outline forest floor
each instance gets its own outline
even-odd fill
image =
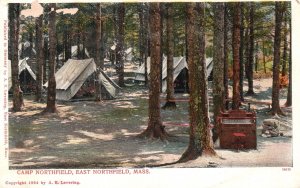
[[[172,135],[168,141],[142,139],[135,137],[147,127],[148,113],[148,92],[146,88],[140,85],[131,84],[123,88],[117,99],[100,102],[88,101],[66,102],[57,102],[58,114],[41,114],[46,104],[34,102],[31,96],[25,96],[25,106],[23,112],[9,113],[9,165],[11,169],[30,168],[92,168],[143,167],[168,163],[176,162],[187,148],[189,140],[189,128],[183,125],[188,124],[188,102],[177,102],[177,110],[161,110],[162,120],[166,124],[166,131]],[[292,108],[283,108],[286,116],[274,117],[270,114],[268,105],[262,104],[252,104],[251,108],[257,112],[257,149],[240,151],[215,148],[218,157],[201,157],[192,161],[163,166],[166,167],[266,167],[289,167],[293,166],[292,143],[292,130],[284,130],[284,136],[267,138],[261,136],[262,124],[263,119],[276,118],[292,126]],[[246,99],[269,102],[271,101],[271,93],[272,79],[254,80],[255,96],[246,96]],[[281,89],[280,101],[283,106],[285,101],[287,89]],[[188,98],[188,94],[175,94],[179,98]]]

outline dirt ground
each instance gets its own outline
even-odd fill
[[[166,123],[166,130],[173,136],[167,141],[139,139],[135,137],[145,129],[147,125],[148,97],[147,90],[144,86],[131,84],[124,88],[117,99],[100,102],[88,101],[58,102],[58,114],[44,115],[39,114],[45,108],[45,103],[37,103],[32,100],[32,96],[25,96],[25,111],[14,113],[10,112],[9,119],[9,164],[11,169],[28,168],[97,168],[120,167],[141,167],[176,162],[187,148],[189,137],[187,124],[188,122],[188,104],[183,102],[177,102],[178,110],[162,110],[162,120]],[[292,145],[292,130],[285,130],[284,136],[279,137],[265,138],[261,136],[261,124],[264,119],[271,118],[268,105],[254,105],[250,107],[255,110],[257,114],[257,150],[244,150],[238,151],[221,149],[216,146],[217,157],[201,157],[195,160],[184,163],[163,166],[167,167],[282,167],[293,166]],[[256,96],[252,97],[247,95],[247,99],[262,101],[271,101],[271,79],[254,80]],[[290,125],[292,124],[292,108],[282,108],[288,116],[278,118]],[[284,104],[286,96],[286,89],[281,89],[281,104]],[[185,94],[176,94],[176,97],[189,97]]]

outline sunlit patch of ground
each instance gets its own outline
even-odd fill
[[[176,162],[187,148],[189,140],[188,113],[188,102],[177,102],[177,110],[161,110],[162,120],[165,124],[167,132],[171,134],[169,141],[149,140],[135,137],[146,129],[148,121],[148,98],[147,89],[143,86],[136,85],[131,87],[124,87],[117,99],[100,102],[88,101],[66,102],[58,102],[58,114],[40,114],[45,107],[45,103],[36,103],[29,97],[25,95],[25,106],[24,111],[15,113],[10,112],[9,117],[9,158],[10,168],[52,168],[95,168],[118,167],[137,167]],[[257,120],[258,149],[246,151],[224,150],[216,148],[216,152],[221,157],[207,157],[184,163],[167,166],[171,167],[207,167],[212,166],[223,167],[246,166],[292,166],[292,137],[272,138],[264,138],[260,137],[261,123],[263,119],[273,117],[269,114],[267,106],[253,104],[252,108],[257,110]],[[247,96],[247,98],[255,100],[270,100],[270,80],[254,81],[256,96]],[[287,116],[281,118],[288,123],[291,123],[292,108],[286,108]],[[281,94],[281,103],[285,103],[286,89],[282,89]],[[176,94],[176,98],[188,98],[187,94]],[[166,97],[162,93],[161,98]]]

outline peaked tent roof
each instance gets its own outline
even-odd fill
[[[76,45],[74,46],[72,46],[71,49],[71,57],[76,59],[78,52],[78,46]],[[64,52],[60,54],[59,55],[59,59],[61,60],[65,58],[64,56]],[[90,57],[89,52],[88,53],[87,48],[85,48],[85,53],[86,57]],[[80,44],[80,48],[83,48],[83,46],[84,45]]]
[[[78,91],[87,79],[91,75],[96,72],[96,65],[93,58],[89,58],[91,59],[77,60],[73,59],[69,59],[55,74],[56,82],[56,99],[61,100],[70,100]],[[116,95],[116,88],[120,88],[100,69],[100,76],[101,82],[104,87],[109,94],[114,98]],[[48,82],[43,86],[48,87]]]
[[[71,57],[76,57],[78,52],[78,46],[76,45],[77,46],[72,46],[71,49],[71,53],[72,53]],[[85,48],[85,54],[87,57],[91,57],[89,55],[89,51],[88,53],[87,48]],[[84,48],[83,47],[82,43],[81,45],[80,43],[80,49]]]
[[[118,85],[105,74],[102,69],[100,69],[99,78],[101,81],[101,83],[109,94],[110,94],[110,98],[115,98],[119,89],[121,89]]]
[[[28,58],[25,58],[23,59],[18,62],[19,70],[19,75],[20,75],[22,71],[27,70],[33,79],[36,80],[36,76],[34,72],[33,72],[31,68],[27,63]],[[10,89],[12,85],[12,79],[11,64],[11,60],[8,60],[8,88]]]
[[[173,77],[173,81],[175,81],[175,80],[183,69],[186,68],[188,69],[188,64],[187,66],[186,58],[182,56],[178,57],[174,57],[173,62],[173,68],[174,72]],[[144,63],[135,71],[136,75],[135,80],[140,81],[145,81],[145,63]],[[163,68],[162,77],[163,81],[162,86],[162,91],[164,92],[166,91],[166,87],[167,67],[167,59],[164,55],[163,64]],[[207,74],[208,77],[211,74],[213,66],[213,59],[211,58],[206,58]],[[151,69],[150,68],[150,57],[148,57],[147,60],[147,73],[149,74]]]

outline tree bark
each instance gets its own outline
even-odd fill
[[[140,67],[144,58],[145,46],[144,47],[145,35],[144,37],[145,24],[147,24],[148,23],[144,23],[144,14],[145,16],[144,9],[144,3],[142,3],[138,5],[139,25],[140,23],[139,28],[139,63]]]
[[[174,109],[176,108],[176,104],[174,100],[174,90],[173,73],[174,71],[173,70],[174,46],[174,40],[173,21],[173,15],[174,17],[173,10],[173,3],[168,3],[167,6],[167,21],[166,25],[167,29],[167,50],[168,48],[167,57],[167,87],[166,94],[167,92],[166,101],[167,101],[165,105],[164,104],[163,109]]]
[[[240,48],[239,52],[240,58],[239,56],[240,62],[240,78],[239,82],[240,86],[240,93],[241,101],[244,101],[244,92],[243,88],[244,76],[244,3],[241,3],[241,7],[240,5],[241,11],[241,21],[240,38]]]
[[[233,33],[232,38],[233,42],[233,92],[232,109],[238,109],[240,105],[240,83],[239,85],[240,75],[239,57],[240,39],[240,29],[241,19],[240,14],[241,16],[240,2],[236,2],[234,5],[233,27]]]
[[[263,60],[264,72],[266,75],[266,58],[265,57],[266,55],[265,42],[264,40],[262,44],[263,48]]]
[[[103,68],[101,66],[100,56],[100,52],[101,36],[101,5],[102,4],[98,3],[96,5],[97,8],[96,9],[96,45],[95,62],[97,67],[96,74],[95,91],[95,101],[101,101],[102,97],[101,96],[101,80],[99,76],[100,70],[99,68]]]
[[[14,3],[10,3],[9,6],[9,32],[10,38],[11,52],[11,66],[12,80],[13,100],[13,106],[12,110],[16,112],[22,110],[23,103],[22,92],[20,88],[19,75],[19,69],[18,62],[19,64],[18,53],[19,33],[19,22],[20,8],[20,4]]]
[[[214,116],[213,116],[215,127],[213,132],[217,132],[217,138],[220,132],[220,126],[217,122],[217,118],[222,111],[223,113],[225,103],[224,98],[225,100],[224,93],[224,3],[214,3],[213,5],[214,19],[214,25],[213,48],[213,59],[214,63],[213,70],[213,109]]]
[[[124,41],[124,35],[125,19],[124,21],[125,15],[125,4],[123,3],[119,3],[118,6],[117,14],[118,20],[118,31],[117,38],[116,57],[116,62],[118,77],[118,83],[121,87],[125,86],[124,81]]]
[[[228,58],[228,25],[228,7],[227,3],[225,3],[224,18],[224,88],[225,108],[227,111],[229,108],[229,97],[228,80],[228,63],[229,65]]]
[[[280,54],[281,34],[281,30],[282,20],[284,9],[284,4],[281,2],[275,2],[275,28],[274,47],[274,51],[273,70],[273,75],[272,94],[272,108],[271,110],[273,115],[278,114],[283,114],[283,113],[280,107],[279,98],[279,91],[280,87],[279,76]]]
[[[292,51],[291,47],[292,49],[292,45],[291,38],[292,40],[291,34],[292,30],[291,25],[291,19],[289,19],[290,35],[290,43],[289,47],[290,45],[289,52],[289,82],[288,89],[287,100],[285,106],[289,107],[292,106]]]
[[[283,31],[284,35],[283,34],[284,38],[284,47],[283,51],[282,64],[281,76],[283,77],[286,76],[287,72],[287,67],[286,69],[287,65],[286,67],[288,61],[287,52],[288,41],[287,40],[288,33],[287,22],[287,13],[285,13],[284,18],[284,33]]]
[[[145,47],[145,54],[144,58],[145,68],[145,86],[148,86],[148,78],[147,65],[148,67],[147,62],[147,58],[149,57],[150,53],[149,36],[150,30],[149,21],[150,23],[149,10],[149,3],[146,3],[145,6],[145,13],[144,17],[145,29],[144,33],[145,39],[144,43]]]
[[[37,59],[37,63],[36,82],[36,96],[35,100],[39,102],[42,100],[42,94],[43,76],[43,66],[44,62],[43,39],[42,26],[43,28],[43,14],[37,18],[36,19],[36,43]]]
[[[55,77],[56,57],[56,9],[56,5],[55,3],[51,3],[51,9],[49,17],[49,44],[50,46],[49,63],[48,90],[47,101],[47,105],[44,111],[45,112],[51,113],[55,113],[57,112],[56,105],[56,82]]]
[[[258,50],[259,46],[258,48],[258,42],[256,42],[255,49],[255,70],[256,74],[258,71],[258,67],[259,61],[258,52],[259,48]]]
[[[48,41],[49,43],[49,36],[47,39],[45,36],[44,41],[44,57],[43,74],[44,72],[43,77],[43,81],[44,85],[46,83],[48,79],[47,80],[47,75],[49,67],[46,66],[49,65],[49,46]],[[44,26],[47,27],[48,27],[49,19],[49,14],[48,14],[50,11],[50,7],[47,3],[43,5],[45,6],[44,9]]]
[[[247,69],[248,73],[248,88],[247,95],[252,95],[254,94],[253,83],[253,73],[254,55],[254,3],[252,2],[250,2],[250,15],[249,32],[250,32],[249,36],[250,44],[248,57],[249,61]]]
[[[162,124],[160,110],[160,81],[161,83],[160,77],[160,73],[159,66],[161,59],[160,53],[161,49],[160,18],[161,20],[160,11],[160,7],[159,3],[150,3],[150,45],[151,65],[150,63],[151,69],[150,75],[149,102],[149,117],[148,126],[146,130],[138,136],[143,137],[154,139],[160,138],[159,139],[163,140],[167,139],[168,136]]]
[[[212,145],[212,140],[208,114],[208,106],[207,83],[206,73],[205,52],[205,24],[204,3],[187,3],[186,11],[187,15],[187,32],[188,61],[188,65],[190,73],[189,85],[190,91],[189,111],[190,125],[190,136],[189,145],[187,149],[183,154],[179,160],[179,162],[184,162],[198,158],[199,156],[208,155],[216,155]]]

